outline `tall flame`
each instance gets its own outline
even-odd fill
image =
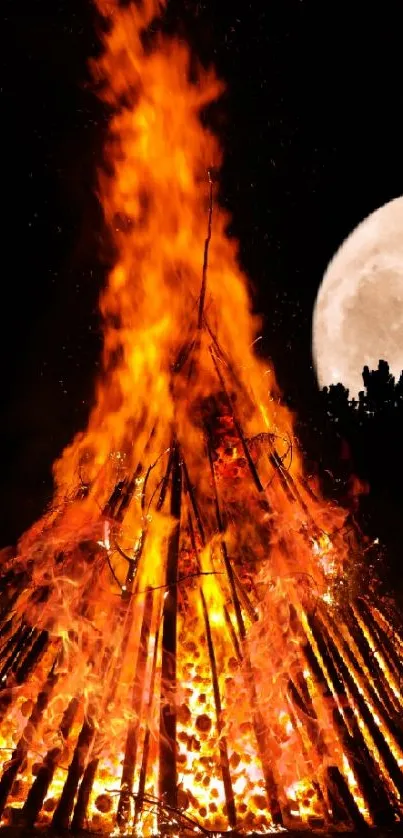
[[[390,715],[402,705],[399,676],[400,637],[386,640],[387,618],[361,601],[345,611],[346,624],[339,628],[331,612],[336,590],[341,588],[350,550],[342,531],[345,513],[319,498],[307,481],[293,436],[292,416],[280,403],[273,369],[257,358],[252,348],[260,322],[252,315],[247,280],[239,268],[236,245],[226,234],[229,218],[219,205],[214,180],[221,161],[220,145],[203,120],[203,111],[224,89],[213,72],[195,68],[187,45],[156,30],[143,36],[165,4],[154,0],[122,6],[112,0],[95,0],[106,23],[102,56],[93,63],[93,76],[112,113],[99,194],[116,256],[100,301],[104,324],[103,368],[87,428],[76,437],[54,466],[56,489],[54,506],[21,539],[18,556],[1,569],[7,585],[0,617],[2,747],[6,756],[0,781],[0,810],[5,820],[30,825],[52,821],[56,828],[136,829],[139,835],[176,827],[184,812],[192,825],[202,820],[211,829],[269,830],[273,825],[333,821],[344,811],[348,822],[371,823],[367,778],[382,777],[384,801],[394,817],[400,815],[402,749]],[[373,648],[377,665],[388,681],[382,693],[371,677]],[[367,773],[351,756],[349,746],[358,737]]]
[[[165,443],[166,427],[174,420],[175,408],[172,386],[172,365],[196,322],[202,275],[202,258],[207,229],[209,189],[208,172],[221,164],[219,142],[201,121],[202,110],[222,93],[223,86],[212,73],[199,68],[197,80],[190,80],[191,56],[185,43],[157,35],[151,49],[145,50],[141,34],[162,4],[148,1],[139,8],[132,5],[118,9],[114,3],[98,3],[101,11],[107,12],[114,24],[105,37],[103,55],[93,66],[95,76],[102,84],[102,97],[113,109],[106,155],[109,172],[100,176],[100,198],[118,256],[100,303],[104,321],[104,374],[97,387],[96,405],[90,417],[88,429],[67,449],[54,471],[61,491],[70,488],[76,476],[78,464],[85,458],[85,472],[91,479],[108,458],[111,450],[122,451],[134,465],[147,435],[158,419],[162,429],[156,436],[155,449]],[[276,387],[272,370],[258,362],[251,348],[259,323],[251,316],[247,282],[237,263],[237,245],[225,234],[229,218],[218,205],[214,205],[213,232],[208,257],[208,283],[205,310],[207,319],[246,384],[265,405],[265,423],[272,430],[279,423],[283,435],[290,430],[290,418],[267,398],[267,394],[275,395]],[[201,359],[199,364],[200,390],[208,393],[212,383]]]

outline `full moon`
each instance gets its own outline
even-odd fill
[[[318,382],[321,387],[340,382],[350,391],[350,397],[357,397],[359,391],[364,389],[361,371],[366,364],[370,369],[376,369],[380,359],[387,361],[393,375],[398,378],[403,368],[403,197],[399,197],[378,209],[366,218],[343,243],[328,266],[319,289],[313,312],[312,351]]]

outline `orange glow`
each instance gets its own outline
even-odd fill
[[[399,782],[388,775],[389,760],[401,772],[403,756],[388,717],[389,707],[402,708],[402,695],[393,656],[376,648],[376,632],[385,633],[380,611],[373,617],[377,630],[354,608],[339,631],[338,601],[351,559],[343,528],[346,513],[323,499],[305,475],[289,411],[282,406],[273,369],[253,353],[260,322],[252,316],[247,281],[238,264],[236,243],[225,234],[229,219],[219,205],[214,176],[222,160],[218,142],[206,125],[201,113],[224,89],[213,72],[199,68],[196,80],[188,46],[155,32],[144,47],[143,33],[165,4],[153,0],[121,7],[114,0],[97,0],[98,10],[108,20],[102,56],[93,64],[93,74],[112,113],[99,194],[116,257],[100,301],[104,325],[103,369],[87,428],[78,434],[54,466],[55,495],[53,507],[22,537],[17,556],[3,564],[3,577],[9,579],[2,625],[1,659],[5,664],[0,705],[3,766],[0,794],[3,823],[43,824],[117,834],[133,828],[138,835],[149,836],[184,815],[208,829],[266,832],[282,826],[327,826],[334,821],[335,798],[344,800],[346,826],[351,825],[352,810],[367,823],[373,822],[367,788],[347,748],[360,730],[368,766],[380,776],[390,808],[401,816]],[[367,654],[372,653],[391,689],[372,684]]]

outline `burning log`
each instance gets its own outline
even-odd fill
[[[115,619],[118,627],[123,627],[123,632],[120,649],[113,669],[105,705],[105,710],[112,701],[119,686],[122,664],[126,654],[129,641],[131,626],[130,618],[132,611],[133,602],[131,586],[133,582],[132,576],[132,563],[130,562],[126,584],[122,589],[120,606]],[[93,752],[86,765],[79,788],[71,825],[74,832],[80,830],[84,825],[90,797],[100,760],[99,754],[102,737],[102,725],[104,721],[101,717],[98,721],[98,730],[93,740],[88,742],[88,753],[92,747]],[[139,653],[139,666],[143,666],[144,649],[142,645],[145,641],[148,623],[148,611],[144,613]],[[142,677],[140,673],[135,679],[133,687],[133,703],[141,698],[139,687]],[[104,655],[102,670],[106,672],[113,651],[109,646]],[[132,742],[132,729],[129,725],[128,734],[128,740]]]
[[[62,753],[62,747],[56,747],[48,751],[32,785],[21,811],[20,824],[25,827],[33,827],[38,817],[54,775],[57,766]],[[67,740],[79,706],[79,700],[75,697],[70,702],[64,714],[60,727],[60,735],[63,741]]]
[[[220,765],[222,774],[229,825],[235,829],[237,818],[230,771],[227,742],[223,732],[222,709],[217,666],[213,639],[208,612],[208,609],[202,586],[200,592],[206,634],[208,651],[211,670],[212,681],[216,718],[217,731],[219,736],[219,743]],[[193,549],[197,558],[198,553],[192,520],[189,514],[188,523]],[[200,562],[198,558],[198,565],[200,570]]]
[[[340,706],[336,703],[332,711],[331,718],[340,738],[344,752],[351,763],[355,775],[363,792],[374,823],[385,825],[393,824],[399,817],[396,799],[389,795],[379,780],[378,766],[351,708]],[[330,685],[335,696],[342,692],[340,681],[331,659],[328,655],[319,635],[315,635],[321,654],[321,659],[326,662],[324,673],[311,648],[307,647],[305,651],[308,665],[315,674],[319,684],[323,681],[329,689]]]
[[[373,717],[355,684],[337,647],[322,624],[315,631],[316,641],[321,648],[323,657],[332,676],[332,682],[337,693],[343,696],[346,686],[349,690],[348,694],[354,701],[351,711],[346,715],[343,711],[343,716],[347,729],[347,741],[344,734],[344,740],[348,745],[348,753],[355,754],[360,749],[365,756],[365,762],[369,767],[370,776],[379,776],[379,763],[383,764],[392,783],[388,782],[387,791],[389,799],[389,804],[395,815],[400,816],[400,809],[399,800],[402,775],[397,769],[391,753]],[[356,716],[357,720],[351,729],[349,724]],[[364,733],[366,727],[368,731],[370,739]],[[373,748],[369,745],[372,740]],[[364,781],[367,788],[369,783]],[[372,794],[369,799],[371,802]]]
[[[235,829],[237,819],[230,770],[228,752],[226,739],[223,734],[222,713],[220,693],[219,688],[217,668],[214,650],[214,647],[206,602],[202,590],[201,591],[203,612],[205,623],[207,640],[211,669],[216,715],[217,729],[219,736],[219,747],[220,763],[223,780],[229,825]]]
[[[230,587],[232,603],[234,608],[237,627],[240,639],[244,641],[245,635],[245,627],[241,608],[236,588],[234,572],[228,554],[226,543],[222,536],[220,544],[221,552]],[[225,529],[221,511],[213,460],[211,445],[207,442],[207,450],[214,495],[215,510],[218,530],[221,536],[224,535]]]
[[[178,560],[180,528],[182,480],[180,453],[178,445],[173,442],[172,469],[171,514],[176,523],[169,539],[166,572],[166,582],[167,590],[163,606],[161,674],[162,684],[161,707],[160,715],[159,792],[160,799],[169,806],[176,808],[177,804],[177,755],[175,698],[176,690],[176,650],[177,602]]]
[[[358,652],[361,658],[359,662],[361,671],[365,670],[370,676],[367,687],[383,705],[384,711],[391,718],[398,716],[401,710],[397,693],[396,682],[390,683],[389,677],[384,679],[384,667],[381,662],[380,655],[387,661],[386,649],[381,647],[377,648],[374,644],[368,624],[364,624],[359,618],[355,609],[352,606],[350,610],[345,609],[345,617],[351,639],[356,645]],[[386,681],[382,693],[378,690],[378,685]],[[391,681],[394,681],[392,672],[390,672]]]
[[[44,711],[50,699],[51,694],[58,680],[57,665],[57,657],[52,666],[45,683],[38,696],[22,736],[19,741],[12,755],[10,762],[6,766],[0,781],[0,814],[3,813],[5,804],[14,782],[23,765],[27,752]]]
[[[403,786],[403,779],[401,771],[393,754],[390,747],[378,726],[378,716],[374,717],[369,709],[346,666],[338,650],[329,638],[328,642],[331,655],[336,662],[344,683],[348,689],[360,714],[362,720],[367,728],[372,739],[381,756],[387,772],[400,799],[402,794]]]
[[[325,794],[327,790],[326,785],[322,788],[321,778],[314,780],[312,786],[320,804],[321,812],[319,820],[317,816],[310,816],[308,823],[313,826],[320,826],[331,823],[331,816],[327,806]],[[291,697],[289,695],[288,700],[288,709],[294,730],[298,732],[301,748],[307,764],[311,763],[305,742],[303,734],[304,726],[304,720],[300,718],[298,712],[295,712]],[[319,730],[315,730],[316,727],[311,726],[310,731],[307,730],[308,738],[313,746],[318,749],[318,743],[320,743],[320,751],[322,756],[325,746],[322,746],[322,739]],[[310,824],[313,817],[314,823]]]
[[[403,659],[401,654],[399,655],[393,645],[393,627],[389,638],[375,620],[368,603],[360,596],[354,604],[356,614],[361,615],[362,624],[366,627],[366,631],[372,636],[376,645],[382,653],[391,668],[396,680],[400,685],[403,681]]]
[[[152,592],[148,590],[145,600],[137,664],[133,687],[133,720],[129,725],[126,742],[125,752],[121,782],[121,792],[119,800],[117,815],[117,822],[120,827],[126,826],[130,810],[130,796],[132,792],[137,751],[140,719],[143,696],[144,680],[146,667],[151,624],[153,597]]]
[[[346,813],[354,828],[358,829],[360,834],[368,829],[367,825],[363,817],[357,808],[354,798],[343,776],[335,765],[327,769],[327,787],[333,816],[333,820],[336,825],[346,824]]]
[[[63,787],[63,790],[53,816],[52,823],[55,829],[65,829],[68,827],[70,818],[73,811],[75,798],[79,784],[85,769],[85,760],[95,735],[95,729],[93,720],[90,714],[92,709],[89,707],[89,713],[82,726],[77,742],[72,761],[69,767],[66,781]]]
[[[209,191],[208,229],[204,247],[202,278],[202,282],[200,294],[198,314],[198,321],[197,325],[199,332],[203,328],[205,300],[207,284],[207,280],[208,260],[209,250],[212,234],[213,197],[213,182],[210,170],[208,171]]]
[[[151,734],[150,721],[156,677],[158,649],[159,647],[159,625],[155,635],[154,649],[150,679],[150,693],[146,708],[145,718],[146,722],[145,736],[144,737],[142,758],[140,768],[138,790],[135,800],[135,808],[134,821],[136,824],[142,811],[145,793],[146,780],[150,749],[150,738]]]
[[[33,668],[37,665],[45,651],[48,641],[48,634],[46,631],[38,632],[27,627],[21,626],[13,636],[9,644],[7,644],[6,651],[12,651],[1,670],[0,684],[2,681],[6,688],[4,692],[0,697],[0,724],[13,700],[13,686],[21,685],[25,682]],[[8,687],[8,680],[11,676],[12,680],[12,684]]]

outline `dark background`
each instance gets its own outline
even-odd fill
[[[312,306],[326,265],[345,237],[369,212],[403,192],[402,150],[403,146],[400,1],[316,0],[170,0],[168,26],[189,40],[205,63],[214,63],[229,87],[215,115],[226,154],[222,180],[222,199],[233,215],[232,231],[240,240],[242,261],[255,289],[255,307],[264,313],[264,352],[273,359],[281,387],[300,415],[303,428],[310,424],[318,397],[310,353]],[[96,172],[106,128],[106,114],[88,86],[87,58],[97,50],[95,15],[89,0],[3,0],[1,13],[2,201],[1,389],[3,405],[1,422],[0,521],[1,544],[12,543],[39,514],[51,496],[51,463],[87,418],[101,344],[97,299],[104,277],[99,257],[104,239],[101,214],[94,194]]]

